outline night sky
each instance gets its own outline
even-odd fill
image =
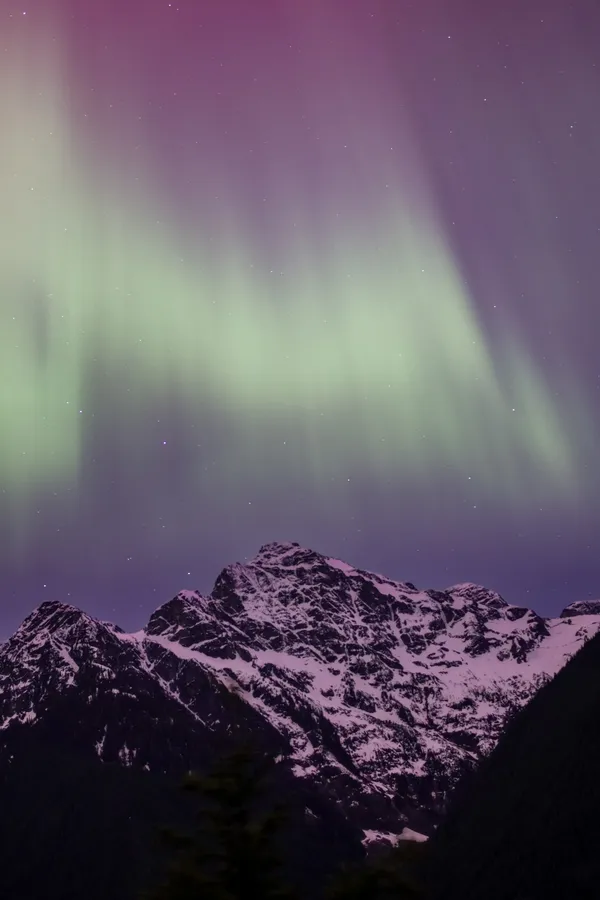
[[[267,540],[290,540],[426,588],[473,580],[498,590],[509,600],[551,615],[573,600],[600,595],[600,479],[596,451],[600,430],[600,7],[597,0],[413,0],[0,0],[0,636],[4,637],[43,599],[62,599],[131,629],[142,625],[150,611],[185,586],[208,591],[222,566],[254,555]]]

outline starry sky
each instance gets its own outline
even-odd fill
[[[497,589],[509,600],[551,615],[573,600],[600,595],[600,482],[596,450],[600,433],[600,171],[600,9],[595,0],[505,0],[417,0],[0,0],[0,636],[5,636],[43,599],[60,599],[133,629],[158,605],[184,586],[208,591],[224,564],[251,557],[268,540],[292,540],[358,565],[429,588],[473,580]]]

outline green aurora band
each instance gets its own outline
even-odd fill
[[[239,439],[228,450],[239,471],[260,467],[260,436],[288,418],[302,422],[303,439],[290,446],[290,459],[307,472],[316,493],[341,465],[367,464],[380,475],[426,481],[431,470],[442,467],[464,478],[473,477],[501,501],[518,506],[532,490],[562,490],[567,499],[581,490],[575,451],[562,411],[577,408],[574,391],[557,399],[529,353],[506,328],[503,342],[489,343],[416,161],[409,162],[410,197],[390,162],[387,199],[366,231],[357,216],[333,216],[318,236],[311,232],[298,185],[295,214],[282,271],[270,272],[258,259],[238,202],[223,189],[223,219],[199,228],[193,255],[182,251],[182,240],[154,185],[150,164],[137,163],[135,180],[109,155],[103,165],[76,130],[55,49],[12,46],[0,64],[0,117],[6,127],[0,143],[0,195],[4,220],[0,253],[0,485],[16,511],[23,513],[38,491],[78,481],[85,428],[94,428],[87,405],[92,377],[114,384],[116,426],[133,435],[169,397],[177,396],[190,420],[199,422],[208,408],[228,420]],[[130,445],[127,464],[136,465],[140,448]]]

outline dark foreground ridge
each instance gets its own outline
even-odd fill
[[[600,780],[597,775],[600,751],[600,634],[590,640],[553,680],[541,690],[507,728],[498,745],[469,784],[457,796],[448,817],[430,845],[430,870],[433,880],[432,900],[516,900],[592,900],[600,895]]]

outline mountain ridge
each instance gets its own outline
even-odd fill
[[[558,617],[542,617],[529,608],[510,605],[496,592],[468,582],[443,590],[420,590],[411,582],[393,581],[289,541],[264,544],[253,559],[224,567],[209,595],[184,589],[154,611],[143,629],[131,633],[59,601],[43,601],[0,648],[0,759],[10,753],[16,735],[41,732],[72,743],[108,762],[167,772],[196,767],[234,733],[253,736],[265,746],[289,756],[296,776],[329,796],[366,838],[411,829],[428,834],[440,819],[454,784],[494,746],[505,722],[600,628],[600,601],[579,601],[566,607]]]

